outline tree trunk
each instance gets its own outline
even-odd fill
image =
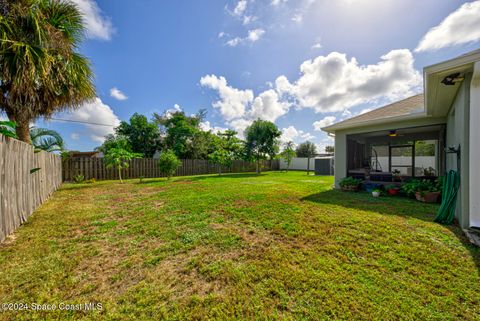
[[[309,175],[310,167],[310,157],[308,157],[307,160],[307,175]]]
[[[256,167],[256,173],[259,174],[260,174],[260,169],[259,158],[257,158]]]
[[[13,112],[9,112],[7,109],[6,113],[9,120],[16,123],[16,134],[18,139],[25,142],[29,144],[31,143],[30,130],[29,124],[30,120],[28,119],[21,119],[25,117],[19,117]]]
[[[122,168],[118,167],[118,171],[120,182],[123,183],[123,181],[121,175],[121,169]]]
[[[29,122],[20,122],[22,123],[17,123],[16,130],[16,132],[18,139],[29,144],[31,143],[30,133]]]

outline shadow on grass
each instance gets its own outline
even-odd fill
[[[429,204],[421,203],[415,200],[402,197],[396,197],[386,196],[378,198],[373,198],[369,193],[363,192],[351,193],[345,192],[335,189],[329,190],[309,195],[301,200],[322,204],[339,206],[364,211],[371,211],[379,213],[383,215],[393,215],[406,217],[410,217],[435,224],[434,221],[439,205],[435,204]],[[468,249],[477,267],[480,273],[480,249],[471,243],[465,235],[463,231],[458,224],[453,224],[445,227],[451,231],[459,240],[466,249]]]

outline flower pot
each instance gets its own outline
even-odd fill
[[[381,193],[382,192],[376,191],[372,191],[372,196],[375,197],[379,197]]]
[[[420,201],[428,203],[435,203],[439,202],[440,198],[441,192],[426,192],[420,193],[422,192],[417,192],[416,191],[415,196],[418,201]]]
[[[388,194],[394,196],[392,195],[397,195],[399,191],[398,189],[390,189],[386,192],[388,192]]]

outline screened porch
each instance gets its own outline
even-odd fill
[[[444,173],[445,165],[445,125],[440,125],[395,129],[384,131],[361,133],[347,136],[347,175],[365,181],[383,183],[395,182],[400,184],[412,178],[420,178],[433,179]]]

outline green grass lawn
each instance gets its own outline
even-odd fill
[[[258,175],[248,174],[175,178],[168,182],[163,179],[147,180],[141,184],[135,179],[122,184],[112,181],[73,185],[65,183],[0,249],[0,303],[15,302],[47,304],[101,302],[104,310],[93,312],[71,311],[37,312],[0,312],[1,319],[92,319],[183,320],[187,319],[312,320],[334,319],[391,320],[480,320],[480,251],[466,242],[459,227],[445,227],[432,222],[438,206],[398,197],[372,198],[368,193],[346,193],[332,189],[333,178],[310,176],[300,172],[276,173]]]

